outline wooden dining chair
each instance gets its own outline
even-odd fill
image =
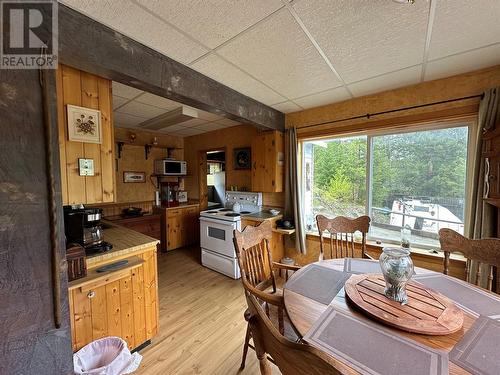
[[[305,374],[309,375],[320,374],[341,374],[341,372],[335,368],[335,361],[332,357],[321,351],[307,344],[294,342],[281,335],[269,319],[255,297],[250,293],[246,293],[246,297],[250,314],[249,321],[249,326],[254,339],[255,349],[259,363],[261,374],[267,375],[272,373],[267,357],[268,354],[274,363],[284,375],[292,374],[295,375]]]
[[[369,216],[361,216],[354,219],[342,216],[338,216],[332,219],[326,217],[322,215],[317,215],[316,220],[320,238],[320,250],[319,261],[324,260],[325,239],[329,240],[330,248],[330,258],[356,257],[355,252],[355,248],[354,235],[357,231],[361,232],[362,237],[361,246],[361,258],[372,258],[366,254],[366,237],[369,230],[371,220]],[[328,232],[329,236],[325,236],[325,232]]]
[[[439,229],[439,239],[441,248],[444,252],[444,266],[443,273],[447,275],[449,271],[450,254],[456,252],[460,253],[467,259],[466,264],[466,281],[476,285],[480,285],[482,277],[482,273],[483,265],[488,266],[487,283],[487,290],[493,291],[493,285],[494,275],[497,271],[497,285],[496,292],[500,292],[500,282],[498,272],[500,265],[500,239],[495,238],[483,239],[470,239],[448,228]],[[471,261],[477,261],[477,269],[474,276],[470,275],[471,271]]]
[[[280,333],[297,338],[298,334],[285,315],[284,303],[282,290],[277,288],[275,270],[297,271],[301,267],[273,262],[269,243],[272,237],[272,225],[269,221],[265,221],[256,227],[248,225],[242,232],[234,230],[234,242],[241,274],[241,279],[245,290],[253,295],[263,302],[266,313],[278,327]],[[251,333],[248,325],[245,340],[241,368],[244,368],[246,359],[247,352],[249,347],[253,348],[250,344]],[[245,319],[249,319],[248,310],[245,313]]]

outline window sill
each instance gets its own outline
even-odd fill
[[[417,254],[423,257],[429,257],[435,259],[444,259],[444,253],[440,250],[432,250],[415,247],[412,247],[410,250],[412,254]],[[394,246],[398,246],[390,243],[385,244],[381,243],[377,243],[377,241],[373,240],[366,240],[367,250],[374,250],[380,253],[382,252],[383,247]],[[449,255],[451,260],[460,261],[465,263],[466,258],[459,254],[454,253]],[[307,233],[305,238],[320,242],[319,241],[319,235],[314,233]],[[355,240],[355,243],[360,244],[360,242]]]

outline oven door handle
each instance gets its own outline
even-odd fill
[[[224,226],[228,226],[229,224],[234,228],[232,229],[236,228],[236,221],[229,221],[211,218],[203,216],[200,216],[200,222],[204,222],[202,221],[218,224]]]

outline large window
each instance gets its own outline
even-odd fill
[[[303,142],[304,200],[307,230],[316,233],[315,216],[320,213],[330,217],[339,216],[357,217],[368,214],[372,219],[369,237],[387,242],[399,243],[401,239],[401,228],[406,227],[411,229],[411,241],[413,245],[424,247],[439,247],[438,232],[440,228],[451,228],[463,234],[466,188],[468,125],[449,128],[387,134],[369,134],[361,136]]]

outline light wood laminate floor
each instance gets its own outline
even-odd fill
[[[246,327],[246,322],[243,317],[246,304],[240,280],[233,280],[201,266],[199,248],[186,248],[158,254],[160,328],[159,333],[152,341],[151,345],[141,351],[143,358],[138,374],[260,374],[254,350],[249,350],[246,367],[243,371],[239,370]],[[273,366],[273,374],[280,374],[279,370]]]

